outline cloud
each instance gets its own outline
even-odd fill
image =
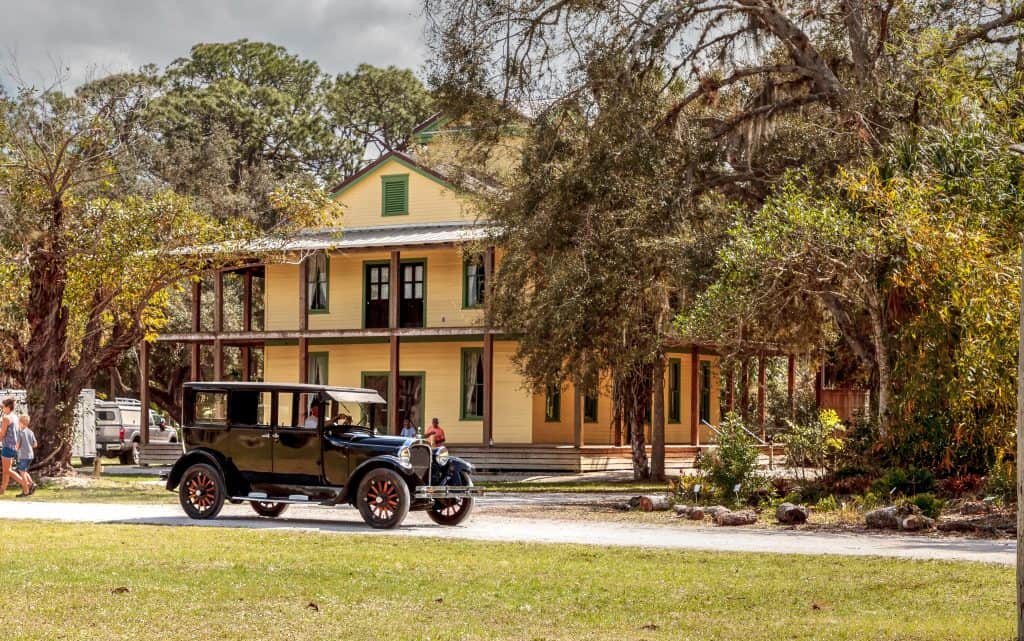
[[[364,62],[380,66],[395,65],[421,71],[425,56],[424,23],[419,0],[163,0],[94,0],[90,2],[67,2],[63,0],[33,0],[29,2],[5,3],[0,29],[0,41],[7,50],[2,52],[3,84],[10,89],[15,83],[10,72],[17,71],[23,81],[39,86],[51,84],[59,75],[72,87],[93,76],[133,69],[151,62],[162,66],[187,54],[192,45],[199,42],[231,41],[241,38],[273,42],[302,57],[316,61],[329,74],[347,71]]]

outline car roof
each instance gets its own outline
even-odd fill
[[[220,381],[204,381],[200,382],[184,382],[184,387],[200,390],[230,390],[234,389],[251,390],[262,390],[269,391],[273,390],[298,392],[302,393],[331,392],[329,391],[342,392],[371,393],[377,394],[377,390],[366,388],[331,386],[313,384],[258,382]]]

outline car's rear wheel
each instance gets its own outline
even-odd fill
[[[283,503],[263,502],[254,501],[250,503],[254,511],[261,516],[273,518],[280,516],[287,508],[289,504]]]
[[[427,512],[429,518],[439,525],[452,526],[458,525],[466,519],[472,511],[474,503],[473,498],[469,496],[457,498],[436,499]],[[461,476],[462,484],[466,486],[472,486],[472,481],[464,472]]]
[[[186,470],[182,478],[179,488],[179,496],[180,502],[186,514],[192,519],[210,519],[216,517],[222,509],[226,496],[226,490],[224,481],[219,471],[209,464],[199,463],[193,465]]]
[[[409,489],[404,479],[394,471],[386,468],[378,468],[368,472],[363,478],[358,486],[356,503],[361,515],[365,522],[374,528],[385,529],[397,527],[403,522],[410,508],[410,496]]]

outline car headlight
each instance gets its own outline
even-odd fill
[[[398,453],[398,457],[403,465],[407,466],[411,466],[411,453],[409,447],[402,447]]]
[[[446,447],[442,446],[435,449],[435,459],[438,465],[444,465],[448,462],[449,458],[449,453]]]

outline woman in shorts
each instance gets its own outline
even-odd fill
[[[2,417],[0,417],[0,463],[2,467],[2,478],[0,478],[0,497],[6,492],[10,479],[14,478],[22,488],[22,496],[28,496],[29,490],[20,474],[12,468],[17,458],[18,429],[19,423],[18,416],[14,411],[15,401],[11,396],[2,400]]]

